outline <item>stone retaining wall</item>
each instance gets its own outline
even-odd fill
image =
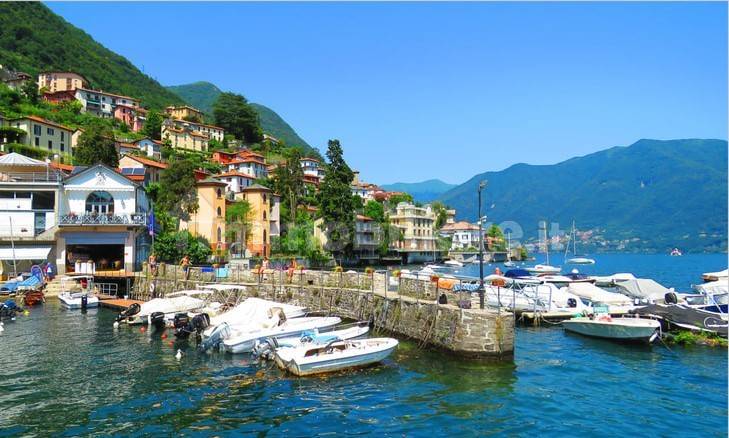
[[[435,286],[425,284],[424,293],[416,293],[414,297],[387,290],[388,278],[384,273],[362,274],[314,271],[297,272],[292,275],[281,271],[272,271],[261,274],[249,271],[231,272],[224,282],[245,285],[243,294],[307,307],[311,311],[322,312],[350,319],[372,321],[376,327],[417,340],[420,344],[438,348],[464,357],[498,359],[513,359],[514,341],[514,319],[511,313],[499,313],[495,310],[463,309],[449,304],[441,305],[435,302]],[[147,299],[185,289],[193,289],[203,283],[216,282],[214,274],[191,269],[187,280],[181,269],[168,267],[159,271],[157,276],[152,276],[146,271],[136,274],[132,298]],[[154,283],[153,294],[149,285]]]

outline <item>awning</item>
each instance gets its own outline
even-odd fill
[[[47,260],[51,248],[50,246],[36,247],[30,247],[16,246],[14,250],[9,246],[0,247],[0,260],[13,260],[14,258],[17,260],[22,260],[43,261]]]

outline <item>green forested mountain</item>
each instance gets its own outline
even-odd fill
[[[170,91],[177,95],[194,107],[202,111],[211,117],[213,113],[213,105],[222,91],[215,85],[209,82],[203,81],[193,82],[195,83],[165,87]]]
[[[319,152],[313,148],[297,134],[293,128],[286,122],[274,111],[263,105],[251,102],[251,106],[258,112],[262,129],[266,133],[284,141],[288,146],[299,146],[304,154],[319,156]],[[169,90],[178,95],[191,105],[199,109],[208,115],[212,115],[212,108],[217,98],[222,92],[217,86],[209,82],[201,81],[193,83],[167,87]]]
[[[473,221],[477,218],[477,187],[479,180],[488,180],[484,204],[488,220],[496,223],[516,221],[527,236],[536,236],[539,219],[557,223],[566,230],[574,219],[581,230],[594,230],[596,236],[602,236],[604,250],[647,251],[663,252],[674,246],[690,251],[727,251],[727,142],[723,140],[686,139],[665,141],[641,140],[628,147],[616,147],[551,165],[516,164],[502,171],[482,173],[438,198],[457,210],[457,217]]]
[[[445,192],[456,187],[456,184],[449,184],[437,179],[430,179],[430,180],[414,183],[397,183],[382,185],[385,190],[406,192],[412,195],[414,200],[420,202],[428,202],[433,200]]]
[[[144,106],[160,109],[169,104],[182,103],[182,99],[162,86],[152,78],[144,74],[125,58],[105,48],[86,33],[70,24],[39,2],[0,2],[0,64],[13,69],[26,72],[34,76],[41,71],[52,70],[74,71],[81,74],[91,82],[92,87],[106,91],[140,98]]]

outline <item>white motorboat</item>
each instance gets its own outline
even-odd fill
[[[339,317],[301,317],[283,321],[279,324],[280,319],[276,318],[272,318],[269,324],[263,324],[257,327],[253,328],[249,326],[241,327],[230,327],[228,333],[223,334],[222,348],[226,351],[234,354],[250,352],[260,343],[265,341],[270,338],[280,338],[285,337],[300,336],[303,332],[315,329],[322,329],[334,326],[342,322]]]
[[[118,315],[117,321],[126,323],[130,325],[143,324],[151,324],[151,319],[153,314],[162,315],[161,319],[165,321],[172,321],[177,313],[189,312],[203,308],[206,304],[205,300],[191,296],[190,291],[183,291],[189,293],[176,293],[172,298],[156,298],[137,306],[133,305]]]
[[[587,336],[616,340],[629,341],[651,342],[659,336],[660,330],[660,323],[655,320],[632,317],[618,318],[613,318],[606,314],[601,314],[593,318],[585,317],[578,317],[563,321],[562,324],[565,330]]]
[[[532,267],[526,267],[525,269],[529,272],[533,274],[556,274],[561,272],[561,268],[545,264],[538,264]]]
[[[563,275],[553,275],[550,274],[537,277],[539,279],[547,283],[552,283],[558,287],[562,287],[567,286],[574,283],[593,283],[596,281],[586,276],[577,274]]]
[[[64,308],[71,309],[94,308],[99,306],[99,301],[98,297],[94,295],[94,277],[91,275],[81,275],[62,278],[61,283],[61,287],[62,291],[58,297]]]
[[[316,329],[303,332],[300,336],[275,338],[268,339],[255,348],[254,352],[268,359],[273,359],[273,354],[276,349],[281,348],[298,348],[304,346],[325,345],[331,342],[362,338],[366,336],[370,329],[368,322],[364,321],[344,326],[338,326],[329,331],[322,331]]]
[[[352,368],[362,367],[380,362],[390,355],[398,345],[398,340],[391,338],[371,338],[373,339],[338,341],[333,342],[324,346],[304,346],[297,348],[277,349],[275,355],[276,363],[282,368],[298,376],[305,376],[323,373],[334,372]]]
[[[451,267],[463,267],[464,265],[464,264],[456,260],[447,260],[442,263],[445,265]]]

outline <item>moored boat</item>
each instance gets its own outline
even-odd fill
[[[342,322],[339,317],[300,317],[288,320],[284,319],[272,318],[271,324],[262,324],[255,328],[247,327],[231,327],[228,333],[223,336],[222,346],[225,351],[235,354],[251,352],[259,343],[264,342],[270,338],[277,338],[299,336],[304,332],[315,329],[322,329],[334,326]]]
[[[282,368],[298,376],[305,376],[338,371],[371,365],[380,362],[389,356],[398,345],[398,340],[391,338],[373,338],[360,340],[335,341],[323,346],[305,346],[297,348],[276,350],[275,357],[276,363]]]
[[[587,336],[624,341],[633,341],[650,343],[658,337],[660,333],[660,324],[657,320],[638,318],[634,317],[628,318],[613,318],[606,314],[601,314],[592,318],[588,317],[578,317],[563,321],[562,324],[565,330]]]
[[[71,310],[75,309],[94,308],[99,306],[99,299],[93,294],[94,290],[94,277],[90,274],[63,278],[61,284],[62,291],[58,297],[64,307]]]
[[[29,291],[24,294],[23,301],[26,306],[34,306],[41,303],[45,302],[45,296],[43,292],[39,290]]]

